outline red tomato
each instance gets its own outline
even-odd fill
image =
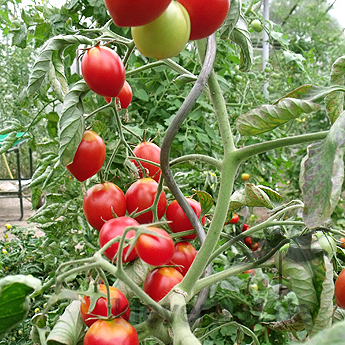
[[[185,276],[191,265],[194,260],[197,253],[196,249],[188,242],[180,242],[175,244],[175,247],[173,256],[169,264],[170,265],[178,265],[178,266],[174,268],[181,272],[183,276]]]
[[[246,246],[250,248],[252,245],[252,241],[251,237],[248,236],[243,239],[245,240],[243,240],[246,245]]]
[[[137,181],[130,186],[126,193],[126,198],[127,210],[129,214],[132,214],[134,211],[139,212],[148,208],[152,206],[157,192],[158,183],[150,178],[145,178]],[[164,215],[166,208],[166,196],[163,190],[159,198],[157,210],[158,218],[159,220]],[[145,224],[153,222],[153,215],[152,211],[148,211],[139,216],[134,218],[141,224]]]
[[[86,83],[92,91],[104,97],[114,97],[118,96],[125,82],[125,69],[122,61],[116,52],[109,48],[104,46],[97,46],[88,50],[82,58],[81,69],[83,77]]]
[[[239,219],[239,217],[235,212],[231,220],[230,221],[231,224],[235,224],[238,223]]]
[[[101,137],[94,132],[89,130],[85,131],[85,132],[76,152],[72,163],[66,166],[67,170],[79,181],[82,182],[96,174],[101,168],[103,164],[105,159],[106,151],[105,145]]]
[[[191,33],[189,39],[194,40],[205,38],[213,33],[221,26],[225,19],[228,13],[230,5],[230,0],[179,0],[178,2],[182,4],[186,9],[190,17],[191,23]]]
[[[123,233],[126,227],[133,226],[139,226],[140,224],[135,220],[129,217],[119,217],[108,220],[102,227],[99,234],[99,243],[100,247],[102,247],[111,240],[118,236],[122,236]],[[104,253],[107,258],[112,261],[117,253],[119,245],[119,242],[116,242],[109,247]],[[128,256],[126,260],[125,258],[127,253],[130,246],[128,245],[124,248],[122,258],[123,262],[128,262],[134,260],[137,256],[136,251],[133,249]],[[126,234],[126,238],[132,238],[135,234],[135,230],[131,230]]]
[[[82,299],[80,310],[82,318],[85,324],[89,327],[97,321],[97,316],[107,317],[107,297],[99,297],[97,300],[93,310],[90,310],[91,298],[85,295]],[[111,313],[114,317],[122,313],[121,317],[128,322],[130,315],[130,310],[128,301],[123,293],[115,287],[109,286],[110,292]],[[107,294],[106,286],[101,283],[98,287],[99,292]]]
[[[168,224],[172,232],[176,233],[189,230],[194,230],[190,222],[182,209],[176,200],[173,200],[167,208],[166,215],[166,220],[173,222]],[[201,212],[201,205],[195,200],[190,198],[186,198],[186,199],[196,214],[199,219]],[[183,239],[196,239],[196,233],[191,235],[183,236]],[[202,218],[202,224],[205,225],[205,215]]]
[[[88,330],[84,338],[84,345],[139,345],[139,341],[137,333],[134,327],[126,321],[121,318],[116,318],[110,321],[104,320],[99,320],[94,323]]]
[[[85,216],[90,225],[99,231],[100,231],[105,222],[109,220],[114,218],[113,212],[119,217],[125,216],[126,210],[126,201],[125,196],[123,192],[119,187],[114,184],[110,182],[107,182],[102,184],[98,184],[92,187],[88,190],[86,195],[83,201],[83,208]]]
[[[131,27],[135,26],[144,25],[154,20],[162,14],[168,6],[172,0],[124,0],[105,0],[105,4],[114,22],[117,26],[126,27]]]
[[[258,243],[253,243],[250,247],[250,248],[252,251],[256,251],[257,250],[259,246]]]
[[[160,164],[160,155],[161,149],[155,144],[151,142],[142,142],[135,147],[133,151],[136,157],[144,159],[149,160],[155,163]],[[160,168],[151,164],[145,162],[141,162],[142,165],[147,172],[149,177],[153,178],[158,183],[161,173]],[[140,178],[142,178],[143,174],[142,170],[136,160],[131,161],[137,166]]]
[[[244,224],[242,229],[242,233],[243,232],[249,229],[249,225],[248,224]]]
[[[148,227],[148,229],[158,233],[159,234],[164,236],[164,238],[154,236],[147,234],[142,234],[139,236],[135,246],[135,249],[139,257],[145,262],[150,265],[155,266],[159,266],[167,264],[172,258],[174,253],[174,243],[172,239],[166,231],[162,229],[153,227]]]
[[[150,57],[158,59],[164,59],[178,55],[184,48],[190,36],[190,19],[186,10],[182,5],[175,1],[172,1],[166,10],[155,20],[143,26],[132,27],[131,31],[134,42],[138,50],[147,57]]]
[[[146,278],[143,286],[143,290],[155,301],[159,301],[168,294],[171,289],[176,285],[182,281],[183,275],[178,271],[174,268],[170,267],[160,267],[162,268],[157,268],[150,272]]]
[[[132,90],[128,82],[126,80],[120,92],[116,98],[116,100],[118,100],[120,101],[121,109],[127,109],[131,102],[132,98]],[[110,97],[104,97],[107,103],[110,103],[112,98]]]
[[[345,269],[343,269],[339,275],[335,283],[335,288],[334,292],[337,305],[342,308],[345,308]]]

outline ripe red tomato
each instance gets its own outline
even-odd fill
[[[345,308],[345,269],[343,269],[339,275],[335,283],[335,292],[334,290],[336,302],[339,307],[344,308]]]
[[[143,290],[155,301],[159,301],[168,294],[171,289],[176,285],[182,281],[183,275],[178,271],[174,268],[170,267],[160,267],[162,268],[157,268],[150,272],[146,278],[143,286]]]
[[[190,36],[190,21],[189,16],[186,10],[182,5],[175,1],[172,1],[162,15],[153,21],[143,26],[132,27],[132,37],[137,48],[144,56],[151,57],[158,59],[164,59],[178,55],[184,48]]]
[[[259,247],[258,243],[252,243],[252,246],[251,244],[250,248],[252,251],[256,251],[258,248]]]
[[[76,152],[72,163],[66,166],[67,170],[79,181],[82,182],[96,174],[101,168],[103,164],[105,159],[106,151],[105,145],[101,137],[93,131],[86,130]]]
[[[133,151],[136,157],[152,161],[152,162],[160,164],[160,155],[161,149],[155,144],[151,142],[142,142],[135,147]],[[151,164],[145,162],[141,162],[144,169],[148,172],[148,176],[152,178],[158,183],[161,173],[160,168]],[[137,166],[139,175],[142,179],[143,175],[142,170],[136,160],[131,161]]]
[[[132,90],[128,82],[126,80],[120,92],[116,98],[116,100],[118,100],[120,101],[121,109],[127,109],[131,102],[132,98]],[[107,103],[110,103],[112,98],[110,97],[104,97]]]
[[[186,9],[190,17],[191,25],[191,33],[189,39],[194,40],[205,38],[213,33],[221,26],[225,19],[228,13],[230,5],[230,0],[179,0],[178,2],[182,4]]]
[[[93,310],[89,310],[91,304],[91,300],[90,296],[85,295],[82,299],[80,310],[81,316],[85,324],[89,327],[97,321],[97,316],[107,317],[107,297],[99,297],[97,300]],[[128,301],[123,293],[115,287],[109,286],[110,292],[111,313],[114,317],[122,313],[121,318],[128,321],[130,317],[130,310]],[[101,283],[98,287],[98,291],[107,294],[106,286]]]
[[[125,82],[125,69],[122,61],[118,54],[110,48],[103,46],[97,46],[88,50],[82,58],[81,69],[83,77],[86,83],[92,91],[104,97],[114,97],[118,96]]]
[[[231,220],[230,221],[231,224],[235,224],[238,223],[239,219],[239,217],[235,212]]]
[[[252,244],[252,240],[251,237],[248,236],[243,239],[245,240],[243,240],[247,247],[251,248]]]
[[[196,249],[188,242],[180,242],[175,244],[175,247],[173,256],[169,264],[172,265],[178,265],[178,266],[174,268],[181,272],[183,276],[185,276],[191,265],[194,260],[197,253]]]
[[[110,321],[104,320],[99,320],[94,323],[88,330],[85,335],[84,340],[84,345],[139,345],[139,341],[137,333],[134,327],[126,321],[121,318],[116,318]]]
[[[157,192],[158,183],[150,178],[144,178],[137,181],[130,186],[126,193],[126,198],[127,210],[129,214],[132,214],[134,211],[139,212],[144,210],[152,206]],[[166,196],[163,190],[160,196],[157,207],[157,214],[159,220],[164,215],[166,208]],[[141,224],[145,224],[153,222],[153,215],[152,211],[148,211],[134,218]]]
[[[245,223],[243,226],[242,231],[243,232],[249,229],[249,225]]]
[[[164,236],[164,238],[154,236],[147,234],[142,234],[139,236],[135,246],[135,249],[139,257],[145,262],[150,265],[155,266],[159,266],[167,264],[172,258],[174,253],[174,243],[172,239],[166,231],[162,229],[153,227],[148,227],[148,229],[157,233]]]
[[[162,14],[168,6],[172,0],[124,0],[105,0],[105,4],[114,22],[117,26],[124,27],[130,27],[144,25],[154,20]]]
[[[85,216],[90,225],[99,231],[100,231],[105,222],[109,220],[114,218],[113,212],[119,217],[125,216],[126,210],[126,201],[125,196],[123,192],[119,187],[114,184],[110,182],[107,182],[102,184],[98,184],[92,187],[88,190],[86,195],[83,201],[83,208]]]
[[[133,226],[139,226],[140,224],[135,220],[129,217],[119,217],[108,220],[102,227],[99,234],[99,243],[100,247],[102,247],[111,240],[118,236],[122,236],[123,233],[126,227]],[[116,242],[109,247],[104,253],[107,258],[112,261],[117,253],[119,245],[119,242]],[[127,259],[125,258],[130,246],[128,245],[124,248],[122,258],[123,262],[128,262],[134,260],[137,256],[137,252],[133,249],[128,256]],[[126,234],[126,238],[132,238],[135,234],[135,230],[131,230]]]
[[[194,229],[181,207],[175,199],[168,205],[166,213],[166,219],[173,223],[167,223],[172,232],[176,233]],[[186,199],[196,214],[199,219],[201,212],[201,205],[195,200],[190,198],[186,198]],[[196,239],[196,233],[191,235],[183,236],[183,239]],[[205,216],[203,216],[201,221],[204,226],[205,223]]]

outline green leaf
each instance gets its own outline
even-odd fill
[[[49,72],[48,76],[50,84],[57,98],[62,102],[64,101],[64,98],[68,91],[68,85],[64,70],[64,67],[62,59],[63,50],[59,53],[55,52],[52,56],[52,63]]]
[[[253,49],[252,44],[250,38],[250,34],[248,30],[248,26],[245,18],[241,15],[235,27],[231,33],[230,38],[233,42],[239,45],[241,49],[240,66],[240,71],[249,71],[253,64]]]
[[[233,193],[231,197],[230,202],[229,211],[231,212],[236,210],[244,206],[255,207],[265,207],[271,209],[275,208],[274,207],[266,193],[259,188],[252,184],[247,183],[245,186],[245,189],[238,190]]]
[[[73,301],[66,309],[62,316],[61,316],[49,335],[47,341],[47,345],[55,345],[59,344],[66,345],[78,345],[84,336],[85,330],[85,325],[80,315],[80,301]]]
[[[241,4],[239,0],[232,0],[230,4],[230,8],[227,16],[222,26],[219,31],[222,38],[229,38],[240,17],[240,14]]]
[[[37,291],[41,288],[41,281],[36,278],[23,275],[16,275],[14,276],[10,276],[0,279],[0,338],[13,327],[17,324],[25,319],[29,311],[30,305],[30,300],[29,296],[32,292]]]
[[[18,27],[14,30],[11,30],[12,34],[13,34],[12,43],[13,45],[23,49],[26,48],[27,44],[28,35],[27,26],[25,23],[20,23]]]
[[[41,86],[44,80],[51,70],[51,66],[53,58],[53,53],[58,50],[61,56],[64,49],[71,45],[80,44],[92,45],[92,40],[91,40],[83,36],[74,35],[66,36],[59,35],[51,39],[44,45],[35,62],[29,79],[28,88],[28,96],[30,96],[37,92]]]
[[[194,190],[192,191],[195,192],[197,194],[199,202],[201,206],[201,213],[200,217],[202,217],[209,212],[212,207],[214,203],[212,196],[208,193],[204,191],[200,191]]]
[[[147,93],[144,89],[137,89],[139,90],[134,90],[134,97],[147,102],[149,99],[149,97]]]
[[[283,197],[276,191],[266,186],[260,185],[258,185],[257,188],[261,189],[263,191],[267,194],[270,199],[278,202],[282,202],[283,201]]]
[[[285,98],[275,105],[264,105],[258,108],[252,110],[245,114],[240,115],[237,120],[236,123],[237,128],[242,135],[254,135],[263,133],[271,130],[293,119],[297,118],[304,113],[310,113],[320,109],[319,105],[311,102],[292,98]]]
[[[339,116],[344,110],[344,92],[336,91],[338,92],[333,92],[328,95],[325,100],[327,113],[332,123],[334,123]],[[345,79],[345,55],[336,60],[332,66],[331,79],[331,85],[344,85]]]
[[[67,95],[64,101],[62,112],[60,117],[59,126],[60,147],[59,152],[61,164],[65,166],[72,162],[76,151],[82,139],[85,129],[84,110],[82,100],[89,91],[89,89],[85,82],[82,80],[77,82]]]
[[[12,147],[17,140],[17,134],[16,132],[12,132],[5,138],[0,147],[0,154],[2,154],[6,152],[6,151]]]
[[[343,160],[345,143],[345,112],[343,112],[332,126],[326,138],[320,142],[314,143],[308,147],[306,157],[302,160],[301,167],[300,184],[302,192],[304,205],[303,219],[307,227],[312,228],[320,226],[329,219],[337,204],[342,190],[342,185],[344,177],[344,164]]]

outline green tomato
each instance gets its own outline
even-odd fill
[[[250,24],[253,29],[257,32],[261,32],[263,31],[263,27],[260,21],[261,20],[256,19],[252,21],[251,24]]]
[[[243,78],[241,75],[235,75],[234,79],[235,79],[236,82],[240,82],[244,79]]]
[[[147,57],[152,57],[158,59],[164,59],[178,55],[184,48],[189,39],[191,27],[190,19],[187,11],[181,4],[173,0],[163,14],[155,20],[143,26],[132,27],[131,31],[134,42],[138,50]]]

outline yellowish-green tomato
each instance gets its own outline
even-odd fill
[[[250,177],[250,174],[246,173],[243,173],[241,176],[242,180],[244,181],[248,181]]]
[[[8,223],[6,225],[5,223],[5,228],[8,230],[12,228],[12,225]]]

